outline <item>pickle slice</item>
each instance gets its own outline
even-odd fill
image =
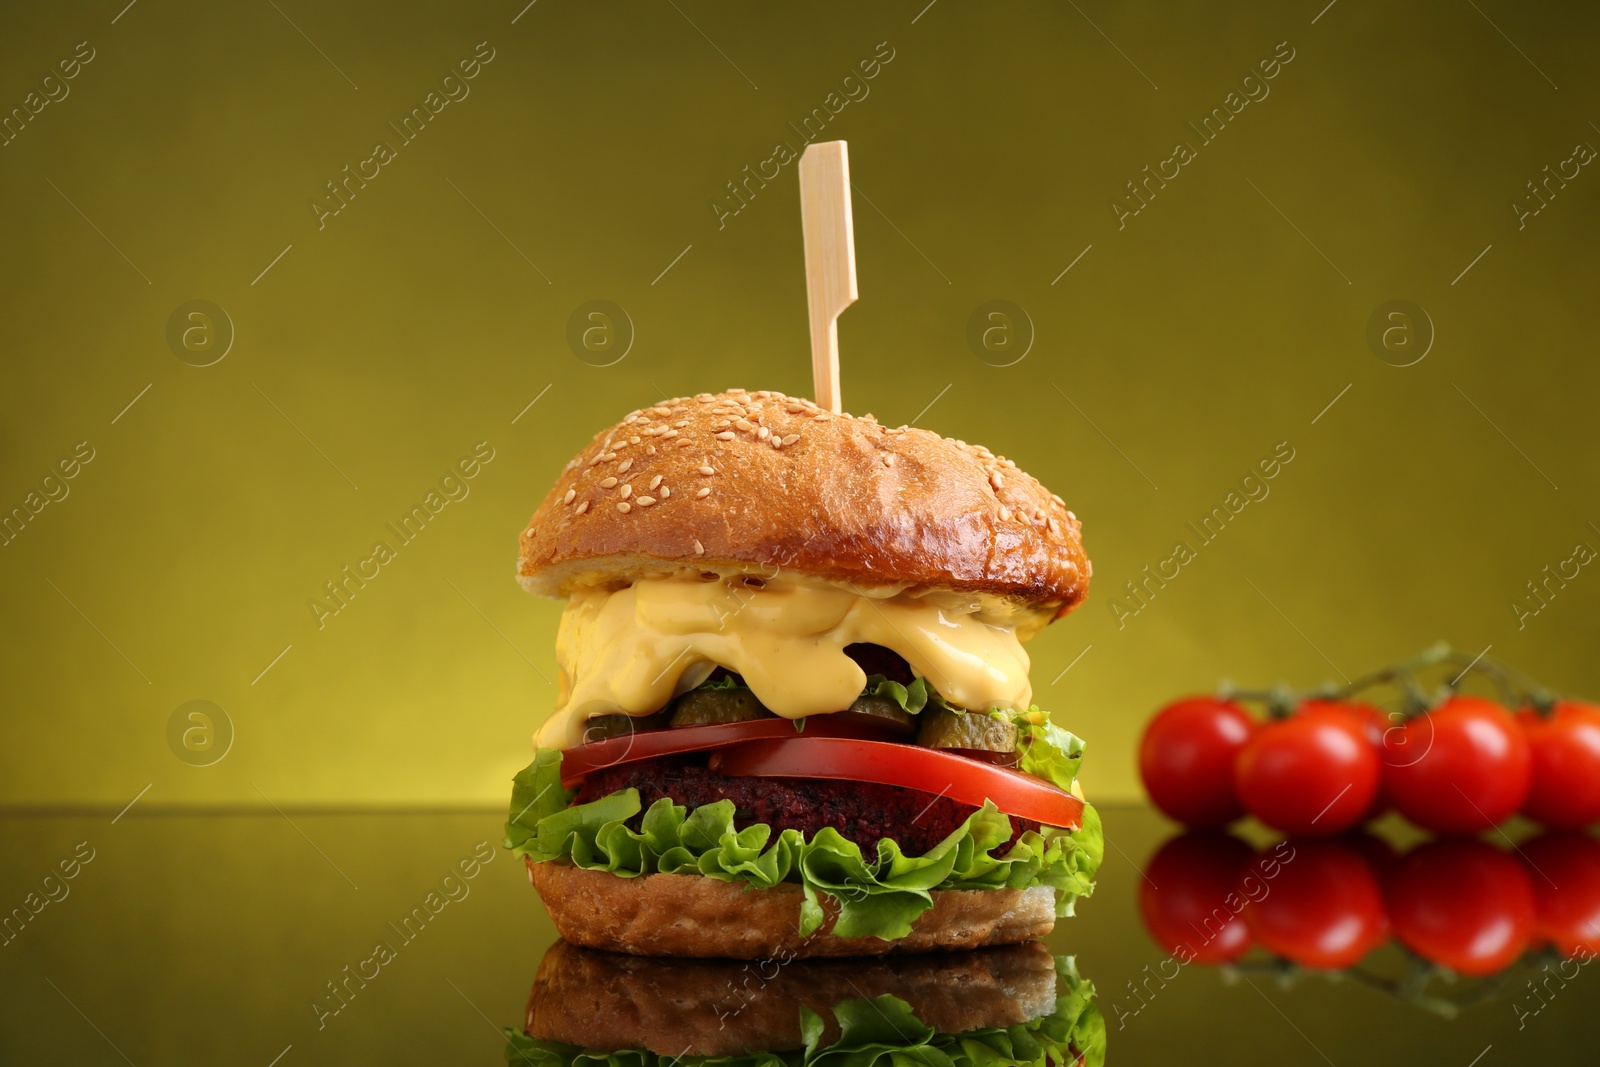
[[[773,713],[760,703],[751,690],[743,688],[693,690],[678,697],[672,706],[668,726],[683,727],[740,722],[773,717]]]
[[[1011,752],[1015,750],[1018,734],[1016,726],[1007,720],[976,712],[956,713],[943,708],[931,706],[923,710],[916,741],[919,745],[932,748],[978,750],[996,752]]]
[[[584,724],[582,743],[591,743],[635,732],[646,725],[630,716],[620,713],[613,713],[590,718]]]
[[[890,697],[878,695],[864,695],[859,697],[841,714],[865,716],[872,719],[885,721],[903,729],[906,735],[910,736],[915,731],[916,717],[902,708]]]

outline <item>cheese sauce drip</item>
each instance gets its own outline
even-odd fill
[[[561,620],[556,649],[560,675],[559,707],[534,737],[538,746],[565,749],[582,743],[585,722],[591,717],[619,712],[638,717],[659,711],[676,695],[698,686],[719,665],[739,674],[761,702],[779,716],[796,719],[848,708],[866,685],[866,674],[843,651],[848,644],[871,643],[896,651],[947,700],[962,707],[1026,709],[1032,701],[1028,656],[1020,643],[1047,623],[1050,614],[1019,607],[990,596],[934,591],[918,595],[896,588],[866,589],[802,577],[692,572],[644,579],[617,591],[598,590],[572,595]]]

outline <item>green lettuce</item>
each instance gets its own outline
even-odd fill
[[[799,831],[758,824],[736,829],[734,804],[728,798],[690,810],[663,797],[644,811],[637,790],[629,788],[577,806],[560,782],[560,751],[540,749],[531,765],[516,776],[504,845],[535,862],[559,860],[625,877],[656,873],[696,874],[767,889],[786,882],[803,889],[800,934],[811,934],[825,922],[822,896],[832,897],[840,907],[834,932],[842,937],[873,936],[891,941],[908,935],[913,921],[931,906],[935,889],[1025,888],[1043,884],[1056,890],[1057,915],[1072,915],[1075,899],[1090,892],[1104,849],[1098,813],[1085,804],[1081,831],[1049,827],[1023,833],[1002,857],[989,854],[1012,837],[1012,823],[988,801],[943,840],[921,856],[906,856],[894,840],[880,839],[874,858],[864,856],[859,846],[827,826],[807,840]]]
[[[1064,1065],[1080,1054],[1087,1067],[1104,1067],[1106,1030],[1103,1017],[1093,1003],[1094,985],[1078,976],[1072,957],[1057,957],[1057,1000],[1051,1014],[1008,1027],[993,1027],[952,1034],[939,1033],[921,1021],[907,1002],[891,995],[844,1000],[829,1009],[839,1028],[839,1037],[826,1047],[821,1044],[826,1027],[821,1017],[801,1004],[798,1008],[803,1049],[776,1051],[756,1051],[730,1057],[666,1056],[645,1050],[591,1051],[577,1046],[535,1038],[506,1027],[506,1062],[537,1067],[758,1067],[989,1067]]]

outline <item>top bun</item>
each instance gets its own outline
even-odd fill
[[[521,536],[519,579],[528,592],[560,598],[587,587],[618,587],[683,566],[745,570],[776,567],[831,581],[991,594],[1062,614],[1085,598],[1091,568],[1080,542],[1080,523],[1061,500],[1011,462],[983,448],[913,427],[885,428],[871,416],[835,415],[802,398],[737,390],[662,401],[603,431],[567,465]]]

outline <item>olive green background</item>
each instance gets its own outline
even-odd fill
[[[893,57],[823,132],[850,143],[861,299],[840,321],[846,408],[984,443],[1038,476],[1082,517],[1096,575],[1088,603],[1032,644],[1038,700],[1091,743],[1086,785],[1103,800],[1137,796],[1133,752],[1141,720],[1164,700],[1218,680],[1318,682],[1396,659],[1438,638],[1513,661],[1557,689],[1596,695],[1600,580],[1586,567],[1520,628],[1513,600],[1582,541],[1600,546],[1595,408],[1597,174],[1587,165],[1521,230],[1510,201],[1600,132],[1593,58],[1600,14],[1579,4],[1421,3],[1081,4],[560,4],[113,3],[7,5],[0,15],[0,108],[9,113],[83,40],[95,56],[0,154],[0,300],[7,329],[0,378],[0,509],[19,505],[80,441],[95,457],[0,553],[6,715],[0,727],[0,802],[10,806],[148,806],[495,806],[551,704],[556,604],[528,599],[513,582],[516,533],[565,461],[599,428],[660,397],[739,386],[810,391],[797,191],[791,164],[720,227],[711,202],[758,163],[885,41]],[[322,629],[307,605],[481,441],[495,458]],[[1112,602],[1282,442],[1295,459],[1134,617],[1117,620]],[[177,359],[165,336],[174,309],[197,298],[224,308],[237,335],[224,359],[202,368]],[[595,298],[624,307],[637,336],[624,359],[601,368],[568,348],[568,316]],[[190,767],[167,746],[168,717],[193,698],[222,706],[235,732],[226,757]],[[1436,335],[1421,362],[1397,368],[1368,346],[1368,319],[1395,298],[1421,305]],[[991,366],[966,341],[974,309],[999,298],[1025,309],[1035,337],[1019,363]],[[494,57],[409,145],[389,130],[482,41]],[[1283,42],[1294,56],[1212,144],[1190,130]],[[1120,229],[1108,202],[1185,139],[1199,156]],[[309,203],[384,137],[398,154],[321,229]]]

